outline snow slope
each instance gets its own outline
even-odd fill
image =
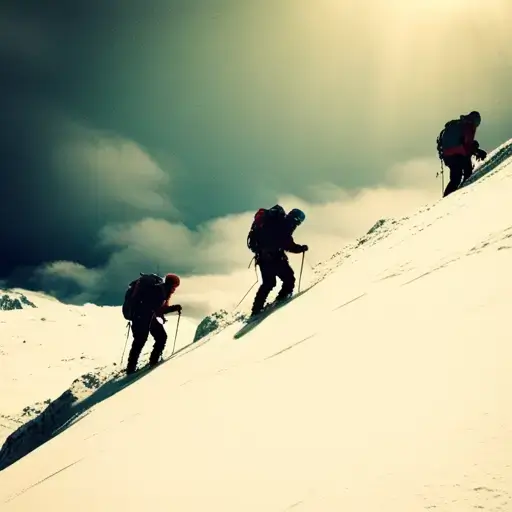
[[[505,159],[482,179],[410,217],[385,223],[348,255],[339,253],[324,268],[324,279],[238,340],[232,338],[241,325],[235,322],[195,349],[184,351],[123,390],[91,407],[87,416],[0,473],[0,503],[4,512],[31,511],[50,501],[52,511],[206,511],[345,511],[349,512],[512,511],[512,412],[509,395],[512,388],[512,349],[508,325],[512,288],[512,160]]]
[[[89,387],[80,390],[81,395],[95,389],[118,371],[127,335],[127,323],[118,307],[101,307],[90,304],[83,306],[69,306],[47,296],[27,291],[11,291],[8,296],[14,297],[22,293],[35,307],[0,312],[0,446],[8,435],[28,421],[34,418],[76,380],[83,376]],[[189,342],[196,328],[196,322],[184,317],[181,322],[176,345],[177,350]],[[174,340],[176,318],[169,314],[166,325],[171,345]],[[143,350],[141,361],[146,360],[153,343],[151,337]]]

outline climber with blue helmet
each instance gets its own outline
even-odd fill
[[[276,298],[277,302],[284,301],[292,295],[295,285],[295,275],[289,263],[286,252],[298,254],[303,253],[308,250],[308,246],[296,244],[292,236],[295,229],[305,221],[305,213],[298,209],[293,209],[287,214],[279,204],[269,209],[259,209],[254,218],[247,240],[248,248],[254,253],[256,265],[259,266],[262,278],[262,283],[256,294],[253,304],[251,318],[263,311],[267,297],[277,283],[276,278],[282,280],[282,287]]]
[[[286,214],[287,221],[289,224],[291,228],[291,233],[299,226],[304,222],[305,218],[305,213],[301,210],[297,208],[291,210],[288,214]]]

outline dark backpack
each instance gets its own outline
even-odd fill
[[[130,283],[126,291],[122,308],[123,317],[127,320],[132,320],[134,310],[142,306],[146,306],[148,310],[151,310],[158,305],[154,304],[155,298],[155,290],[157,286],[161,285],[164,281],[161,277],[155,274],[148,274],[140,273],[140,277]]]
[[[260,208],[256,213],[247,238],[247,246],[253,253],[257,253],[263,250],[278,250],[282,241],[286,218],[286,213],[280,205],[276,205],[269,209]]]
[[[440,133],[437,139],[437,149],[440,160],[443,156],[443,150],[451,148],[458,146],[463,143],[463,132],[462,119],[457,120],[452,120],[446,123],[443,129]]]

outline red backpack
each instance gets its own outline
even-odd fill
[[[276,205],[269,209],[260,208],[256,213],[247,238],[247,247],[254,253],[264,250],[275,250],[279,249],[280,244],[282,237],[282,230],[286,216],[285,210],[279,205]]]

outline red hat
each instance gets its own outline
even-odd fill
[[[165,275],[165,283],[172,283],[175,288],[179,286],[180,284],[180,278],[175,274],[170,273]]]

